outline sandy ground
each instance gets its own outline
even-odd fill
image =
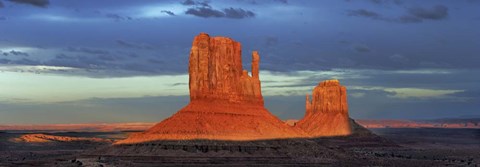
[[[364,135],[349,137],[323,138],[311,140],[299,139],[245,143],[197,142],[161,142],[139,145],[116,147],[103,143],[60,142],[44,143],[28,143],[14,142],[10,139],[20,136],[26,132],[16,132],[0,133],[0,166],[160,166],[295,166],[480,166],[480,130],[472,129],[372,129],[379,137]],[[102,133],[52,133],[51,135],[86,137],[97,137],[113,139],[120,139],[126,136],[126,133],[118,132],[112,133],[104,132]]]

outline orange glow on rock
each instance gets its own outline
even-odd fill
[[[327,104],[326,109],[332,109],[330,113],[324,114],[335,114],[335,117],[317,118],[319,114],[312,114],[316,117],[306,117],[302,126],[289,126],[272,114],[265,108],[260,85],[259,66],[260,56],[255,50],[252,54],[252,75],[242,68],[241,53],[241,44],[231,39],[224,37],[211,37],[207,34],[202,33],[194,38],[189,59],[189,77],[190,103],[172,116],[157,124],[144,132],[133,134],[126,139],[117,142],[116,144],[124,144],[146,142],[160,140],[187,140],[198,139],[221,140],[256,140],[290,138],[300,138],[311,137],[310,133],[316,136],[326,131],[320,130],[316,133],[317,128],[305,128],[308,133],[300,128],[318,126],[324,123],[341,123],[342,129],[332,133],[328,132],[327,136],[336,135],[344,135],[350,133],[350,128],[344,129],[349,123],[344,124],[344,119],[348,120],[348,109],[346,109],[346,99],[343,102],[341,98],[346,98],[345,94],[332,94],[330,98],[323,103],[313,103],[313,107],[321,107],[320,104]],[[344,87],[334,87],[340,91],[332,93],[346,93]],[[337,124],[330,126],[322,126],[326,128],[337,128]],[[337,106],[344,107],[340,111],[337,116]],[[325,122],[310,123],[308,122],[325,121]]]

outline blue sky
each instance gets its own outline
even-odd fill
[[[350,113],[353,118],[368,119],[430,119],[452,117],[479,116],[480,100],[480,0],[327,0],[323,1],[279,0],[213,0],[209,1],[169,0],[158,1],[150,0],[123,1],[117,0],[89,1],[59,0],[0,0],[0,124],[114,122],[156,122],[169,116],[188,103],[188,57],[193,37],[203,31],[213,36],[228,36],[242,43],[244,68],[250,67],[250,51],[258,50],[261,57],[261,74],[262,88],[267,108],[282,119],[301,118],[304,113],[305,96],[319,82],[326,79],[339,79],[342,84],[348,86]]]

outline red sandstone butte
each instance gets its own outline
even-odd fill
[[[352,132],[348,112],[347,95],[346,88],[340,84],[338,80],[327,80],[322,82],[321,82],[313,89],[312,98],[307,93],[306,100],[306,112],[304,118],[296,123],[296,127],[302,129],[312,137],[331,136],[337,136],[350,135]]]
[[[181,140],[202,139],[225,140],[247,140],[270,139],[301,137],[307,135],[301,131],[287,125],[268,111],[264,106],[259,77],[259,64],[260,58],[256,50],[252,54],[252,75],[250,76],[247,71],[242,69],[241,50],[241,44],[229,38],[223,37],[210,37],[208,34],[202,33],[195,37],[192,46],[189,59],[189,77],[190,103],[172,116],[166,119],[144,132],[131,135],[126,139],[115,143],[120,144],[146,142],[160,140]]]

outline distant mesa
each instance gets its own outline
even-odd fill
[[[367,128],[463,128],[469,128],[476,129],[480,128],[480,118],[449,118],[445,119],[423,120],[357,120],[358,123]]]
[[[133,134],[126,139],[117,142],[116,144],[124,144],[164,140],[188,140],[197,139],[220,140],[252,140],[313,137],[323,136],[346,135],[350,133],[345,87],[341,86],[337,81],[325,81],[314,89],[312,102],[307,107],[307,114],[304,119],[299,122],[298,126],[289,126],[268,111],[264,106],[259,73],[260,56],[257,51],[252,51],[252,65],[250,73],[242,68],[241,49],[241,44],[227,37],[211,37],[204,32],[194,38],[189,59],[189,77],[190,103],[175,114],[142,133]]]
[[[27,134],[13,139],[14,142],[39,143],[61,142],[90,142],[107,143],[111,143],[112,141],[113,140],[99,138],[77,137],[57,136],[53,135],[41,134]]]

